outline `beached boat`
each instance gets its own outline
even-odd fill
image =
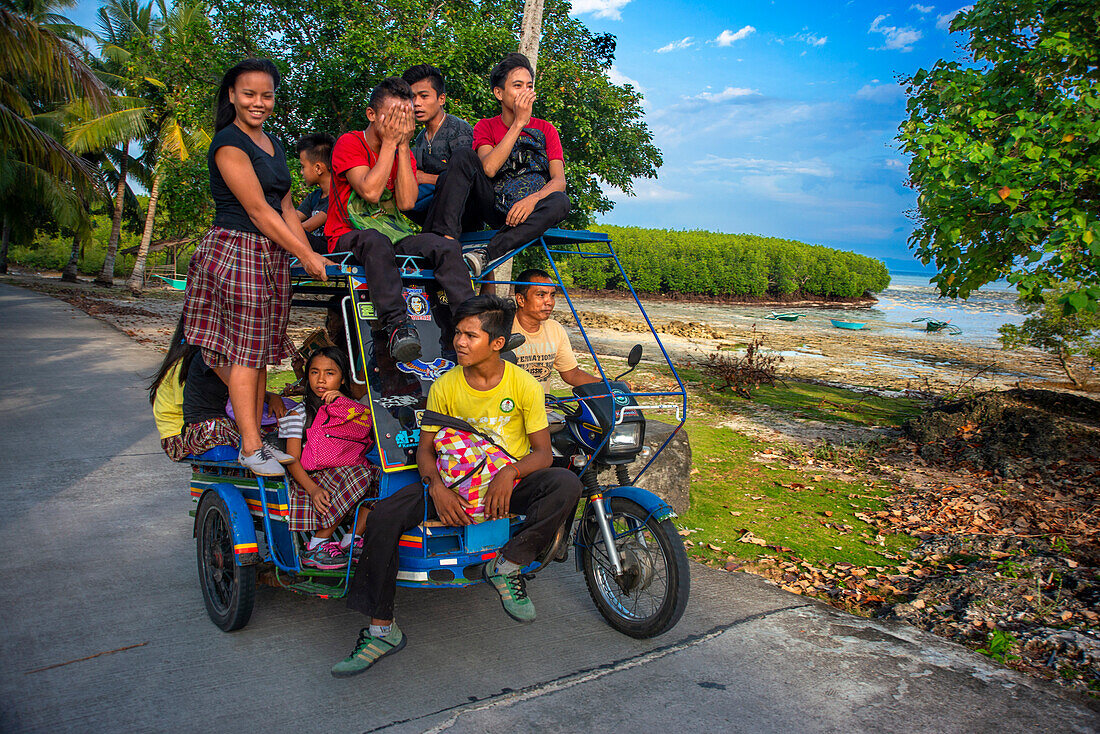
[[[157,274],[153,274],[153,276],[165,281],[171,288],[178,290],[184,291],[186,287],[186,279],[177,279],[171,278]]]
[[[765,319],[772,320],[778,320],[788,322],[795,322],[803,314],[793,313],[774,313],[774,312],[765,317]]]
[[[943,331],[950,335],[957,335],[962,334],[962,329],[950,323],[950,321],[940,321],[932,319],[928,317],[921,317],[912,320],[914,323],[925,322],[925,330],[933,333]]]
[[[861,330],[865,328],[867,322],[859,322],[831,319],[832,325],[837,328],[851,330]]]

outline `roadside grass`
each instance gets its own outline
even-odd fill
[[[676,520],[678,526],[689,533],[684,539],[690,554],[703,562],[722,563],[730,556],[750,561],[769,556],[792,556],[815,563],[845,562],[860,565],[882,565],[885,553],[893,555],[916,545],[915,539],[902,535],[879,536],[875,528],[854,516],[883,509],[883,498],[889,494],[889,487],[864,477],[838,474],[792,463],[791,458],[765,442],[750,439],[728,428],[713,426],[711,417],[689,419],[687,428],[691,441],[693,460],[690,512]],[[766,546],[740,540],[749,537],[763,540]]]

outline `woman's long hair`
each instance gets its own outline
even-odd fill
[[[216,133],[234,122],[236,115],[236,111],[229,98],[229,90],[234,87],[237,79],[241,74],[251,72],[263,72],[272,77],[274,89],[278,89],[280,82],[280,74],[271,60],[258,58],[250,58],[242,61],[227,71],[223,77],[218,91],[216,108],[215,127]]]
[[[334,361],[341,372],[341,381],[339,389],[342,394],[350,398],[352,397],[349,382],[349,361],[343,349],[335,346],[326,346],[317,349],[310,355],[305,364],[304,370],[306,385],[306,393],[304,401],[305,407],[305,428],[311,426],[318,411],[323,402],[321,398],[316,395],[309,384],[309,372],[313,361],[321,355]],[[306,437],[303,433],[303,445]]]
[[[180,360],[184,360],[179,373],[179,381],[181,385],[185,382],[189,366],[194,354],[199,348],[186,343],[184,336],[184,318],[182,312],[174,332],[167,352],[157,372],[149,385],[149,400],[152,405],[155,401],[156,391],[174,364]]]

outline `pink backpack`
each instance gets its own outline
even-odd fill
[[[518,460],[488,436],[464,421],[432,411],[426,411],[421,424],[443,426],[433,439],[437,454],[436,465],[445,486],[454,491],[472,506],[464,509],[468,515],[479,521],[484,519],[484,509],[485,493],[491,480],[498,470]]]
[[[311,425],[306,428],[301,459],[301,466],[308,471],[330,468],[368,464],[366,455],[373,443],[371,414],[368,407],[346,396],[340,396],[329,404],[320,406]]]

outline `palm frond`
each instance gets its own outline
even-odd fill
[[[33,113],[32,109],[27,101],[16,87],[4,79],[0,77],[0,104],[4,104],[22,117],[30,117]]]
[[[89,162],[84,160],[5,105],[0,104],[0,157],[9,157],[41,170],[46,174],[62,180],[71,182],[82,188],[93,190],[101,194],[106,194],[96,170]]]
[[[182,161],[187,160],[190,155],[185,134],[177,119],[174,115],[168,115],[162,124],[160,130],[160,156],[170,156]]]
[[[149,107],[145,105],[124,107],[74,125],[67,130],[64,143],[74,152],[79,153],[101,150],[108,146],[143,137],[147,133]]]
[[[75,50],[48,30],[5,9],[0,8],[0,75],[17,80],[32,80],[49,89],[58,89],[65,98],[85,97],[95,106],[105,109],[110,92],[88,65],[83,62]]]

